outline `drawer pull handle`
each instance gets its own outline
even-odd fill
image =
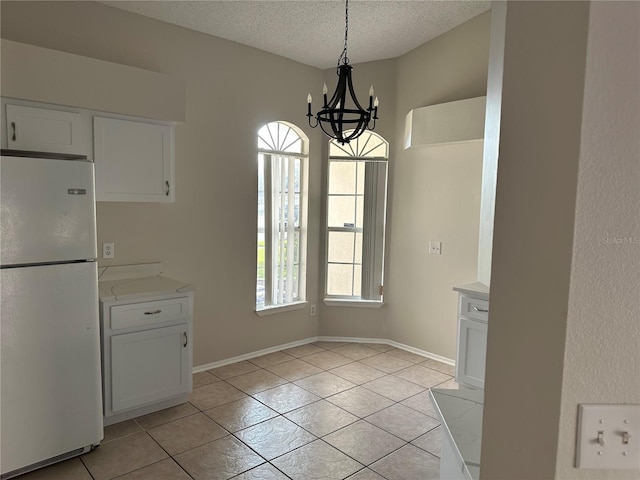
[[[165,196],[169,196],[170,192],[170,186],[169,181],[165,181],[166,188],[165,195]]]
[[[187,347],[188,343],[188,337],[187,332],[183,332],[184,338],[184,342],[183,347]]]
[[[144,312],[144,315],[155,315],[161,313],[161,310],[159,309],[157,310]]]
[[[488,313],[488,309],[482,309],[475,306],[473,306],[473,310],[477,312]]]
[[[12,137],[12,141],[16,141],[16,124],[15,122],[11,122],[11,126],[13,131]]]

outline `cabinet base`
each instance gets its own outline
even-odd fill
[[[173,398],[155,403],[116,414],[104,417],[104,427],[117,423],[144,415],[182,404],[188,401],[189,394],[184,394]]]

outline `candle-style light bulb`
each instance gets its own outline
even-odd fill
[[[378,96],[377,98],[376,96],[374,103],[374,107],[377,108],[378,108],[379,104]]]
[[[308,104],[311,104],[312,100],[312,97],[310,93],[308,93],[307,100]]]
[[[374,89],[372,84],[369,90],[369,105],[368,109],[370,113],[373,107],[372,103],[373,101]]]
[[[328,89],[326,83],[323,84],[323,89],[322,91],[325,96],[328,92]]]
[[[307,116],[310,117],[312,116],[311,109],[312,96],[309,92],[307,98],[308,107],[308,111]],[[309,122],[311,121],[309,118]]]
[[[372,97],[374,96],[374,89],[372,84],[369,91],[369,96]]]
[[[373,118],[374,120],[378,119],[377,114],[379,103],[378,97],[376,97],[374,103],[374,111]]]

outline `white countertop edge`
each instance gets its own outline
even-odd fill
[[[490,290],[488,286],[480,282],[474,282],[474,283],[455,286],[452,289],[455,291],[479,298],[481,299],[488,300],[490,295]]]
[[[125,301],[129,300],[144,301],[152,301],[157,299],[157,297],[165,297],[168,295],[177,295],[184,294],[186,295],[195,291],[194,287],[190,285],[185,285],[184,287],[177,289],[162,289],[144,292],[120,295],[115,295],[100,289],[99,300],[103,303]]]
[[[299,302],[295,302],[290,304],[268,307],[259,310],[255,310],[256,315],[260,317],[267,316],[284,312],[289,311],[299,310],[304,308],[308,305],[308,301],[301,301]]]
[[[361,308],[380,308],[384,305],[384,301],[362,300],[355,300],[341,299],[325,298],[323,301],[324,304],[328,306],[350,307]]]
[[[457,455],[462,461],[470,477],[476,480],[480,479],[479,478],[480,465],[469,462],[468,464],[456,443],[455,438],[442,412],[434,393],[455,397],[473,402],[478,403],[477,395],[480,394],[484,397],[484,392],[481,390],[469,389],[458,390],[450,388],[451,392],[444,393],[447,389],[437,389],[429,388],[429,395],[434,405],[446,433],[454,447]]]

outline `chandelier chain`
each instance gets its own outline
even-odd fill
[[[345,35],[344,46],[343,50],[338,59],[338,67],[341,62],[346,65],[349,63],[349,59],[347,55],[348,33],[348,26],[349,28],[348,18],[349,0],[345,0]]]

